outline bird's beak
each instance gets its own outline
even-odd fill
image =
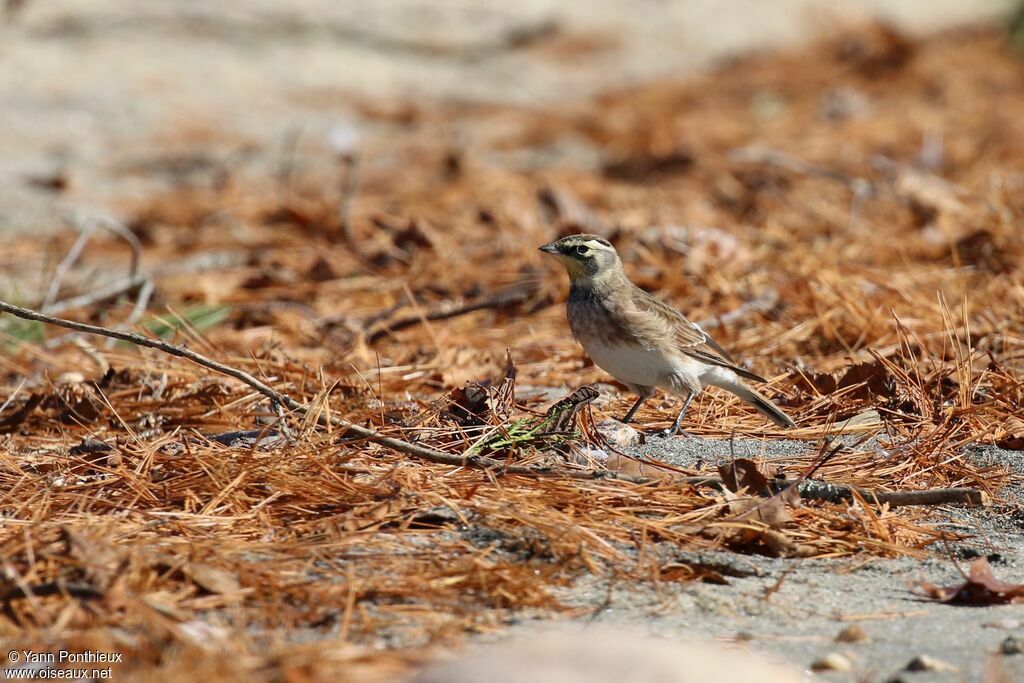
[[[559,250],[555,243],[552,242],[539,247],[539,251],[550,254],[558,254]]]

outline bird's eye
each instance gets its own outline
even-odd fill
[[[582,245],[574,247],[574,253],[580,256],[584,256],[588,253],[589,249],[587,246]]]

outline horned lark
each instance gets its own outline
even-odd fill
[[[795,423],[773,402],[747,385],[744,381],[765,382],[763,378],[737,365],[727,353],[699,327],[674,309],[638,287],[628,279],[616,250],[608,241],[596,235],[582,234],[565,237],[540,247],[541,251],[558,257],[566,268],[571,284],[567,307],[567,316],[573,335],[597,365],[638,394],[638,398],[621,422],[629,422],[645,399],[652,396],[656,388],[685,396],[684,403],[667,435],[678,433],[684,415],[695,395],[708,385],[722,388],[744,399],[780,427],[794,427]]]

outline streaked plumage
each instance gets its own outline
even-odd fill
[[[778,426],[794,427],[793,421],[768,399],[747,385],[744,381],[765,382],[763,378],[737,365],[727,352],[699,327],[670,306],[633,284],[626,275],[616,251],[608,241],[596,235],[583,234],[570,236],[543,246],[540,251],[558,256],[568,272],[571,282],[567,314],[572,333],[596,364],[640,396],[623,421],[629,421],[643,400],[651,396],[656,388],[687,397],[670,433],[675,433],[692,398],[708,385],[725,389],[749,402]]]

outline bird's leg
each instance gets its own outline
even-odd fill
[[[626,414],[620,421],[624,424],[629,423],[640,406],[644,401],[648,397],[641,393],[636,401]]]
[[[684,415],[693,399],[695,394],[693,391],[689,391],[682,407],[674,421],[672,427],[662,433],[662,435],[667,437],[676,435],[680,432],[680,428]],[[684,432],[683,432],[683,435],[690,436]]]

